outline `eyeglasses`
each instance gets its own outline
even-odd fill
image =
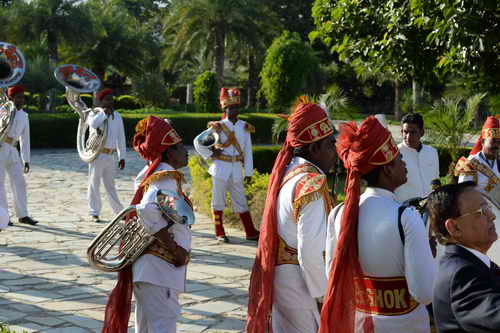
[[[486,204],[481,205],[481,207],[475,211],[463,214],[455,218],[456,219],[457,219],[471,215],[479,214],[481,215],[488,216],[488,213],[492,213],[492,208],[489,204],[485,203]]]

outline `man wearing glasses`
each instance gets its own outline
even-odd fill
[[[429,197],[427,204],[429,210],[431,227],[441,243],[446,246],[445,253],[439,263],[438,273],[434,284],[433,299],[434,318],[439,332],[443,333],[456,332],[500,332],[500,277],[498,267],[486,254],[498,237],[494,223],[495,215],[481,193],[477,190],[474,182],[469,181],[461,183],[443,186],[433,192]]]

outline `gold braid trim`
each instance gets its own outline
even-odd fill
[[[462,156],[457,162],[454,169],[454,175],[457,176],[463,175],[468,176],[472,176],[476,174],[477,170],[475,169],[473,164],[466,158]]]
[[[484,189],[487,192],[491,191],[500,181],[500,180],[489,167],[485,165],[475,158],[468,160],[463,157],[461,157],[457,163],[457,165],[455,168],[455,175],[459,175],[461,174],[466,175],[470,175],[474,176],[474,181],[478,182],[477,181],[477,172],[479,172],[486,176],[488,180],[488,182]],[[456,172],[458,168],[458,173]]]
[[[137,124],[135,128],[136,133],[142,135],[144,135],[145,131],[146,131],[148,118],[143,118],[145,119],[140,120]]]
[[[293,213],[296,219],[298,219],[299,214],[302,209],[302,207],[312,202],[320,199],[324,199],[328,194],[326,176],[321,174],[313,173],[309,173],[302,177],[299,181],[296,186],[296,193],[295,198],[292,204],[293,209]]]
[[[150,184],[161,180],[166,178],[170,178],[175,180],[177,184],[177,189],[180,194],[182,194],[182,186],[181,186],[185,181],[183,174],[181,172],[174,170],[167,170],[165,171],[159,171],[154,173],[146,179],[142,185],[144,188],[144,192],[146,192]]]
[[[254,126],[246,122],[245,123],[245,130],[250,133],[255,133],[256,130]]]
[[[288,181],[297,175],[303,173],[319,173],[319,171],[316,167],[311,164],[307,163],[303,164],[301,164],[292,169],[287,173],[283,179],[281,186],[282,186]]]

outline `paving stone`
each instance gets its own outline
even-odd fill
[[[44,326],[51,327],[58,326],[64,323],[64,321],[59,319],[55,317],[33,317],[33,316],[29,318],[29,320]]]

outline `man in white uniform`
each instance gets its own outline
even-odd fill
[[[247,240],[258,240],[259,232],[255,228],[248,207],[244,186],[244,180],[249,180],[253,175],[253,163],[251,133],[255,131],[253,126],[238,118],[238,109],[240,102],[240,92],[234,88],[230,89],[222,88],[220,96],[221,107],[224,111],[224,119],[217,122],[209,122],[209,126],[216,130],[220,137],[220,142],[215,145],[215,149],[209,149],[200,142],[201,133],[194,140],[194,146],[197,152],[205,159],[212,159],[213,162],[209,169],[209,173],[212,177],[212,212],[216,239],[225,243],[229,242],[223,226],[223,211],[226,205],[226,195],[229,191],[234,212],[238,214],[245,230]]]
[[[489,195],[493,195],[493,193],[498,193],[494,190],[500,183],[500,175],[498,155],[500,146],[500,122],[497,118],[490,116],[486,120],[482,128],[481,134],[467,159],[462,156],[457,163],[455,169],[455,176],[459,176],[458,182],[473,181],[477,184],[476,189],[482,193]],[[494,262],[500,262],[500,242],[495,242],[491,247],[488,254]],[[500,211],[493,205],[493,213],[498,218],[494,220],[498,231],[500,229],[499,218]],[[498,197],[493,199],[499,201]]]
[[[332,332],[337,327],[346,328],[340,332],[413,333],[430,333],[429,315],[425,306],[431,302],[436,265],[431,254],[427,233],[419,213],[412,207],[406,208],[401,214],[401,228],[398,227],[398,211],[401,204],[395,197],[394,190],[407,181],[405,164],[389,132],[373,117],[368,117],[358,128],[355,123],[343,124],[337,146],[337,151],[348,171],[346,199],[343,206],[336,207],[329,216],[326,252],[329,286],[321,316],[321,333]],[[359,191],[361,178],[367,182],[368,187],[360,198]]]
[[[334,167],[336,160],[334,128],[325,111],[319,106],[302,99],[290,116],[286,141],[277,158],[273,168],[265,207],[257,257],[253,269],[250,283],[247,333],[267,332],[266,328],[271,326],[274,333],[310,333],[317,332],[319,325],[319,312],[327,283],[326,275],[324,271],[324,256],[327,215],[332,206],[332,198],[327,185],[326,173]]]
[[[161,241],[156,241],[133,263],[132,268],[120,272],[117,286],[111,295],[106,310],[106,315],[103,332],[110,333],[127,332],[132,287],[136,302],[135,311],[136,333],[176,333],[176,324],[181,310],[178,299],[178,294],[185,291],[186,272],[191,246],[191,233],[190,226],[186,224],[171,223],[162,213],[156,201],[158,191],[171,191],[179,198],[183,198],[190,205],[189,201],[182,191],[183,174],[176,170],[187,165],[188,154],[178,134],[169,123],[162,119],[152,116],[138,122],[133,142],[134,149],[149,163],[139,174],[136,180],[136,192],[132,204],[138,203],[137,210],[147,232]],[[124,316],[116,316],[118,311]]]
[[[404,116],[401,121],[401,133],[404,141],[398,145],[402,157],[407,169],[407,182],[396,189],[395,193],[397,200],[402,202],[417,197],[423,198],[429,195],[433,191],[432,181],[439,178],[439,160],[437,150],[431,146],[422,144],[421,139],[424,134],[424,122],[422,116],[417,113],[409,113]]]
[[[4,209],[8,211],[8,205],[5,185],[6,173],[8,173],[14,198],[14,206],[19,223],[34,225],[39,222],[28,216],[26,184],[23,172],[28,173],[30,169],[30,138],[29,119],[28,115],[22,108],[24,104],[24,88],[18,85],[9,88],[7,93],[10,100],[14,102],[16,110],[13,122],[6,137],[1,144],[0,151],[0,204]],[[21,158],[16,148],[18,140],[20,145],[20,150]],[[8,225],[14,225],[10,220]]]
[[[123,208],[115,189],[115,179],[116,169],[114,157],[116,151],[118,155],[118,166],[121,171],[125,166],[125,161],[126,149],[124,127],[122,118],[118,112],[114,111],[113,93],[111,89],[105,89],[96,94],[96,101],[99,107],[94,109],[94,112],[90,112],[86,121],[93,131],[101,131],[105,122],[107,122],[107,131],[106,140],[97,158],[93,161],[89,163],[89,177],[88,192],[89,212],[92,219],[96,222],[100,221],[99,217],[101,209],[100,185],[102,180],[111,206],[113,213],[118,214]]]

